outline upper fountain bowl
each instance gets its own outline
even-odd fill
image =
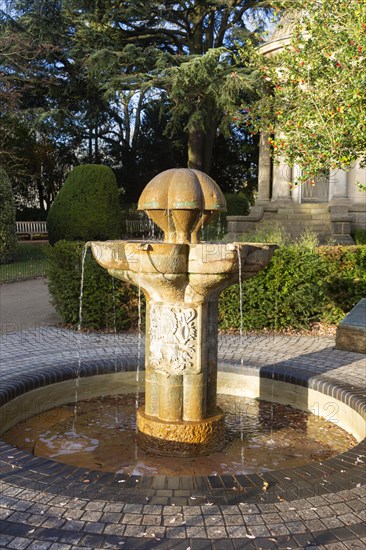
[[[201,229],[217,212],[226,211],[226,200],[221,190],[212,179],[201,171],[189,169],[171,169],[161,173],[152,179],[143,190],[138,203],[138,209],[145,211],[150,218],[164,231],[164,242],[184,244],[193,243],[198,243]]]

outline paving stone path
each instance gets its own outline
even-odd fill
[[[366,548],[366,498],[365,475],[366,451],[362,443],[352,450],[323,463],[258,475],[193,477],[137,476],[93,472],[34,457],[3,443],[0,450],[1,478],[1,529],[0,548],[67,550],[78,548],[97,548],[202,550],[211,548],[219,550],[274,548],[286,549],[317,548],[331,550]],[[143,341],[133,334],[81,334],[53,327],[38,327],[32,330],[1,334],[1,381],[0,396],[4,401],[34,387],[73,376],[77,361],[82,375],[113,371],[117,363],[122,368],[130,369],[143,362]],[[366,411],[364,386],[366,365],[364,355],[336,350],[332,338],[270,336],[221,336],[219,342],[219,361],[221,370],[234,371],[245,369],[259,375],[297,383],[337,394],[338,399],[351,402],[360,410]],[[263,490],[265,481],[269,489]]]

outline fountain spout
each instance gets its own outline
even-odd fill
[[[146,296],[145,406],[138,411],[139,442],[142,447],[154,452],[167,455],[182,455],[207,454],[223,446],[223,413],[216,405],[217,371],[217,302],[221,290],[240,280],[250,278],[267,265],[275,249],[275,245],[244,243],[199,243],[200,229],[215,213],[226,209],[225,197],[212,179],[198,170],[179,169],[162,172],[145,187],[138,204],[164,232],[164,242],[139,243],[135,242],[113,241],[90,243],[96,260],[113,276],[139,286]]]

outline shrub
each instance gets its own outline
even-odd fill
[[[207,241],[219,241],[223,240],[225,235],[227,232],[227,216],[238,215],[245,215],[249,213],[249,208],[250,204],[247,196],[242,193],[225,193],[225,197],[228,211],[216,214],[206,227],[203,227],[202,234],[202,240]]]
[[[138,300],[137,291],[129,285],[111,277],[106,270],[99,266],[89,252],[85,260],[82,318],[82,328],[99,329],[115,328],[119,330],[126,329],[137,322]],[[53,304],[63,323],[77,327],[79,320],[79,305],[82,259],[84,244],[79,242],[73,242],[59,241],[49,252],[48,284]]]
[[[288,246],[282,246],[275,252],[270,264],[255,277],[243,283],[242,287],[243,293],[242,309],[243,325],[243,330],[259,330],[265,328],[278,329],[287,327],[298,328],[304,328],[309,326],[311,322],[317,319],[321,313],[324,301],[324,293],[318,278],[325,273],[325,263],[314,250],[298,244],[292,244]],[[240,300],[239,285],[234,285],[225,291],[222,295],[219,302],[219,321],[221,329],[240,328],[240,309],[238,305]]]
[[[327,267],[326,273],[322,282],[328,302],[323,312],[323,319],[330,322],[337,322],[362,298],[366,297],[366,245],[359,246],[327,246],[319,247],[317,253],[325,260]]]
[[[227,206],[227,215],[230,216],[241,215],[245,215],[249,213],[250,204],[247,197],[244,193],[238,192],[240,193],[225,193],[225,197]]]
[[[52,205],[48,215],[48,224],[49,240],[52,245],[60,240],[80,241],[113,239],[120,237],[120,218],[119,195],[115,176],[110,167],[98,165],[83,165],[77,167],[70,173]]]
[[[308,328],[313,321],[338,323],[344,316],[366,293],[366,246],[352,247],[346,246],[315,248],[313,240],[308,238],[293,244],[281,246],[275,253],[270,264],[254,278],[242,283],[243,299],[242,306],[243,330],[277,329],[290,327],[294,329]],[[228,289],[221,295],[219,303],[219,322],[222,329],[240,329],[240,309],[238,305],[240,299],[239,284]],[[304,241],[308,243],[305,247]]]
[[[0,264],[6,263],[12,260],[15,252],[17,242],[15,220],[15,208],[11,183],[5,171],[0,166],[0,249]]]
[[[265,223],[258,226],[255,231],[245,233],[241,236],[240,241],[245,242],[270,243],[275,243],[279,245],[284,245],[290,243],[291,240],[289,234],[287,234],[284,228],[281,224],[277,223]]]
[[[355,242],[355,243],[360,245],[362,244],[366,244],[366,229],[362,229],[358,228],[359,229],[354,229],[351,234]]]

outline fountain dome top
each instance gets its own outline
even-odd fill
[[[209,176],[198,170],[179,168],[167,170],[159,174],[150,181],[142,192],[138,204],[138,210],[144,210],[151,219],[164,231],[165,241],[179,243],[196,243],[199,239],[198,234],[203,224],[207,223],[217,211],[226,211],[226,200],[220,188]]]

